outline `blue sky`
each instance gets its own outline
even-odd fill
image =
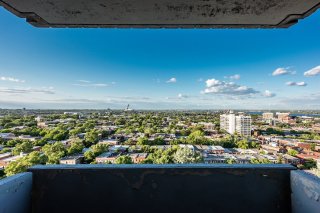
[[[137,109],[320,109],[320,11],[305,19],[289,29],[209,30],[121,29],[46,29],[33,27],[0,7],[0,37],[1,41],[0,52],[0,108],[101,108],[123,108],[128,104]]]

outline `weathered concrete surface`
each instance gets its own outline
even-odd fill
[[[292,212],[295,213],[319,213],[320,211],[320,178],[302,171],[292,171],[291,174],[291,178],[292,200]]]
[[[287,27],[297,22],[297,20],[306,17],[316,10],[320,5],[320,0],[0,0],[0,4],[15,14],[20,17],[26,18],[28,22],[38,27],[92,27],[145,28],[280,28]]]
[[[0,213],[26,213],[30,212],[31,208],[31,201],[32,179],[32,173],[23,173],[0,180]]]
[[[98,212],[121,213],[136,212],[169,213],[174,212],[193,213],[198,212],[205,213],[209,212],[222,213],[244,212],[249,213],[282,213],[291,212],[290,172],[294,167],[287,165],[275,165],[271,166],[257,165],[119,165],[104,165],[92,165],[86,166],[81,165],[77,166],[40,166],[29,169],[33,174],[32,213],[49,213],[53,212],[66,213],[75,212],[79,213]]]

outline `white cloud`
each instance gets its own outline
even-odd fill
[[[294,71],[290,71],[289,68],[277,68],[272,74],[272,76],[288,75],[290,74],[292,75],[297,73]]]
[[[98,84],[93,84],[90,86],[97,87],[107,87],[108,85],[109,84],[100,83],[96,83]]]
[[[214,79],[208,79],[206,82],[206,88],[202,91],[200,92],[203,94],[216,94],[225,95],[236,96],[251,95],[259,93],[259,92],[249,87],[236,84],[233,82],[227,82]]]
[[[177,79],[173,77],[174,78],[171,78],[167,81],[165,82],[170,83],[176,83],[177,81]]]
[[[85,80],[78,80],[78,82],[85,83],[91,83],[91,81]]]
[[[275,97],[276,95],[277,94],[270,92],[272,91],[266,90],[265,89],[264,96],[267,97]]]
[[[222,82],[218,80],[214,79],[208,79],[206,82],[206,86],[208,87],[212,87],[217,86],[222,84]]]
[[[307,83],[303,82],[287,82],[286,85],[289,86],[307,86]]]
[[[15,94],[23,94],[34,93],[51,94],[55,94],[54,88],[52,87],[44,87],[40,89],[28,88],[11,88],[1,87],[0,89],[0,93]]]
[[[239,80],[241,76],[238,74],[234,74],[236,75],[226,76],[224,77],[232,80]]]
[[[88,87],[108,87],[109,85],[110,84],[100,83],[92,83],[91,81],[83,80],[79,80],[77,81],[81,83],[72,84],[73,86]],[[113,85],[115,85],[115,82],[110,83]]]
[[[7,81],[19,83],[25,83],[25,80],[22,80],[11,77],[0,77],[0,80],[3,81]]]
[[[320,75],[320,66],[316,66],[318,67],[315,67],[309,70],[304,73],[304,76],[308,77],[317,76],[315,75]]]
[[[307,109],[319,109],[320,105],[320,93],[314,93],[312,94],[305,94],[302,96],[297,96],[289,97],[282,99],[281,100],[282,103],[288,106],[300,109],[302,108]]]
[[[188,98],[188,96],[184,95],[180,93],[179,92],[178,97],[179,99]]]

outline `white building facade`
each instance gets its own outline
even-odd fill
[[[252,121],[251,116],[238,115],[240,116],[236,116],[236,126],[235,124],[236,132],[240,135],[242,135],[247,137],[251,136],[251,125]]]
[[[251,125],[252,121],[251,116],[239,115],[236,116],[235,114],[231,113],[229,114],[224,114],[220,115],[220,128],[226,131],[230,134],[232,134],[236,133],[240,135],[248,137],[251,136]]]

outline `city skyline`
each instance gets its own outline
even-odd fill
[[[184,30],[82,29],[47,29],[35,28],[0,7],[0,28],[6,30],[1,32],[2,44],[0,51],[0,108],[81,109],[124,109],[128,104],[135,109],[226,109],[297,110],[320,109],[320,88],[318,83],[320,78],[320,60],[319,25],[320,15],[319,11],[289,29],[247,30]]]

